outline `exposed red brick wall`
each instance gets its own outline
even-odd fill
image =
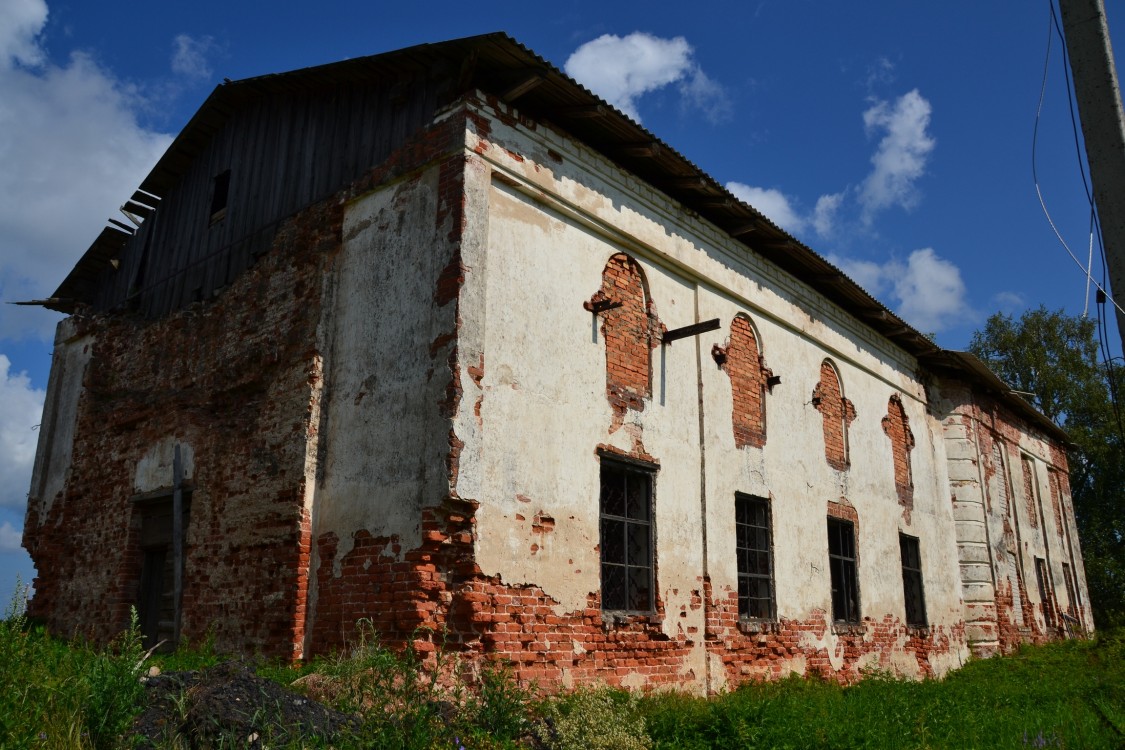
[[[913,507],[913,485],[910,452],[915,445],[915,440],[909,426],[909,421],[900,397],[896,393],[889,398],[887,415],[882,419],[883,430],[891,441],[895,487],[899,502],[908,510]]]
[[[647,291],[642,270],[636,261],[623,252],[611,256],[604,269],[601,289],[585,305],[603,318],[601,330],[605,344],[607,397],[614,411],[616,424],[621,423],[627,410],[643,411],[646,399],[651,396],[651,350],[659,344],[662,329]]]
[[[848,453],[848,428],[857,415],[851,401],[844,397],[838,374],[832,363],[827,359],[822,362],[820,370],[820,379],[812,395],[812,401],[816,409],[821,413],[826,459],[831,468],[841,471],[848,469],[850,464]]]
[[[79,404],[71,479],[46,515],[32,503],[24,537],[40,572],[30,614],[43,618],[55,632],[107,640],[127,625],[129,609],[137,600],[141,560],[138,519],[130,507],[136,463],[155,443],[170,436],[193,448],[195,468],[190,522],[186,531],[182,634],[189,642],[211,632],[219,649],[289,657],[301,655],[310,607],[308,571],[312,551],[311,522],[304,505],[306,450],[317,426],[309,421],[318,408],[321,355],[315,349],[323,283],[339,248],[343,208],[349,199],[428,164],[440,164],[438,226],[449,226],[452,241],[459,238],[463,219],[464,116],[452,116],[414,136],[371,172],[337,195],[294,216],[279,228],[272,248],[218,297],[157,321],[140,321],[122,314],[82,317],[77,330],[96,342]],[[465,272],[454,241],[452,257],[434,293],[434,305],[444,306],[455,300]],[[455,435],[450,434],[451,477],[456,475]],[[456,349],[450,353],[451,372],[458,373]],[[474,126],[487,137],[487,120]],[[447,390],[460,391],[455,376]]]
[[[972,399],[958,405],[969,425],[982,457],[985,482],[984,495],[987,518],[993,531],[989,551],[996,575],[995,604],[999,650],[1004,653],[1012,652],[1022,643],[1042,643],[1059,637],[1059,631],[1052,627],[1045,628],[1040,622],[1050,622],[1053,614],[1040,603],[1032,603],[1028,595],[1028,585],[1035,585],[1034,556],[1043,554],[1035,549],[1046,539],[1028,538],[1027,529],[1038,528],[1038,510],[1034,503],[1022,502],[1015,490],[1015,466],[1019,465],[1024,473],[1023,497],[1034,496],[1029,490],[1030,468],[1023,465],[1019,446],[1026,435],[1040,435],[1036,430],[991,399],[974,393]],[[1057,477],[1060,491],[1060,514],[1065,514],[1063,522],[1074,517],[1065,504],[1066,452],[1057,444],[1049,444],[1051,465],[1048,470]],[[995,530],[998,525],[1003,529],[999,537]],[[1085,612],[1078,616],[1087,623]],[[1026,511],[1028,519],[1021,517]]]
[[[93,337],[93,349],[78,407],[73,459],[67,484],[44,517],[30,515],[25,539],[40,573],[30,611],[60,635],[79,633],[104,642],[129,624],[129,608],[137,603],[141,564],[139,516],[132,506],[137,461],[164,439],[173,438],[193,449],[191,517],[186,529],[182,635],[190,641],[213,632],[217,648],[291,657],[300,653],[307,592],[308,520],[304,507],[304,469],[321,358],[314,348],[321,303],[321,278],[339,246],[342,212],[336,201],[300,213],[279,229],[271,250],[220,296],[159,320],[147,321],[121,315],[91,315],[77,321],[78,333]]]
[[[651,686],[680,684],[692,641],[686,634],[671,638],[662,633],[663,603],[657,598],[657,616],[633,616],[610,622],[604,621],[597,592],[589,593],[585,607],[558,615],[558,603],[537,586],[505,584],[500,577],[484,576],[474,562],[473,549],[476,503],[451,498],[440,506],[425,510],[421,546],[405,551],[396,538],[374,538],[362,531],[355,534],[353,549],[337,561],[338,539],[329,533],[318,540],[321,564],[317,574],[320,601],[313,638],[317,654],[345,646],[354,634],[356,620],[369,619],[385,643],[413,646],[425,655],[441,644],[468,657],[512,662],[515,678],[551,689],[563,686],[564,674],[578,682],[601,681],[618,686],[627,675],[641,674]],[[334,564],[341,568],[341,577],[332,576]],[[545,530],[551,519],[536,518]]]
[[[711,605],[707,629],[707,649],[723,666],[728,684],[732,686],[756,680],[782,678],[788,675],[794,664],[804,664],[805,673],[847,684],[859,681],[872,666],[893,672],[896,668],[896,660],[904,651],[917,661],[919,676],[934,677],[936,657],[948,655],[962,648],[965,641],[964,626],[920,628],[909,626],[898,618],[885,614],[881,619],[865,618],[859,626],[849,627],[833,635],[829,634],[828,612],[814,611],[808,619],[797,620],[782,618],[775,622],[745,623],[738,621],[737,591],[729,591]],[[871,654],[879,655],[872,664]]]
[[[442,645],[464,658],[509,661],[518,680],[556,690],[568,682],[618,684],[641,675],[649,688],[683,685],[691,651],[702,637],[709,652],[719,657],[730,685],[768,676],[783,676],[784,659],[804,659],[808,672],[850,684],[862,677],[861,664],[867,665],[871,654],[879,654],[879,663],[891,668],[891,656],[904,650],[918,659],[920,675],[934,675],[933,658],[961,647],[964,641],[963,627],[924,629],[910,628],[895,618],[869,619],[839,636],[833,655],[824,646],[810,645],[810,635],[821,641],[829,628],[824,612],[813,612],[808,620],[786,620],[758,625],[762,632],[747,632],[739,621],[736,589],[714,598],[708,581],[679,612],[668,612],[659,598],[655,616],[604,617],[597,592],[590,592],[584,608],[558,613],[558,603],[537,586],[507,584],[499,577],[483,575],[472,558],[475,503],[453,500],[427,511],[423,523],[423,542],[417,549],[404,550],[395,538],[376,539],[359,531],[353,548],[342,560],[335,560],[338,541],[332,534],[320,538],[319,591],[333,608],[319,611],[313,640],[317,654],[345,646],[355,634],[355,621],[368,618],[385,643],[412,646],[426,656]],[[706,607],[705,633],[690,625],[671,637],[664,633],[663,620]],[[854,508],[834,503],[840,515],[855,520]],[[338,564],[343,576],[333,577],[332,564]],[[831,665],[836,657],[843,657],[839,670]]]
[[[713,347],[712,355],[730,378],[732,391],[732,422],[735,447],[763,447],[766,441],[765,397],[767,390],[767,379],[773,374],[765,365],[750,321],[745,315],[737,315],[732,319],[730,337],[726,347]]]

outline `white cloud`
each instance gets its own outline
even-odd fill
[[[971,319],[974,315],[966,298],[966,288],[956,264],[937,256],[933,249],[927,248],[912,252],[906,266],[899,271],[893,281],[894,289],[893,294],[901,301],[897,312],[918,329],[925,332],[941,330],[955,323]]]
[[[836,230],[838,213],[848,191],[820,196],[811,212],[803,211],[798,201],[776,188],[763,188],[732,181],[724,185],[734,196],[756,208],[768,218],[791,234],[799,235],[811,228],[819,237],[826,239],[832,237]]]
[[[822,196],[818,199],[812,216],[810,220],[812,225],[818,236],[825,238],[831,238],[836,234],[837,216],[847,192],[843,191],[838,193]]]
[[[26,373],[11,374],[9,358],[0,353],[0,403],[3,407],[0,411],[0,507],[22,508],[26,502],[38,436],[36,427],[40,423],[45,394],[43,390],[33,388]]]
[[[16,528],[9,522],[5,521],[0,527],[0,553],[9,552],[17,552],[21,551],[22,535],[22,531]]]
[[[0,5],[0,67],[8,67],[13,62],[29,66],[40,65],[43,59],[43,53],[36,40],[45,25],[49,13],[45,0],[4,0]]]
[[[16,6],[6,0],[0,3],[10,17],[23,8],[23,21],[14,27],[0,21],[0,112],[0,258],[0,302],[49,296],[123,201],[131,194],[171,141],[170,136],[147,130],[138,123],[137,112],[148,103],[136,88],[115,78],[86,53],[75,52],[63,66],[47,61],[38,41],[46,19],[46,5],[28,0],[17,0]],[[56,317],[34,309],[0,305],[0,337],[50,336]]]
[[[582,45],[569,57],[564,67],[568,75],[577,80],[639,123],[641,119],[635,101],[642,95],[678,82],[685,103],[703,112],[710,120],[721,119],[730,110],[723,88],[706,76],[693,59],[693,47],[682,37],[665,39],[642,32],[634,32],[624,37],[607,34]]]
[[[936,332],[976,317],[976,312],[971,308],[967,299],[967,291],[958,267],[940,256],[930,247],[913,251],[905,263],[895,259],[884,263],[829,256],[829,260],[874,296],[887,295],[897,303],[893,306],[897,314],[917,329],[924,332]]]
[[[174,39],[174,46],[171,64],[172,72],[192,78],[204,79],[211,76],[213,72],[207,57],[217,49],[213,38],[209,36],[194,38],[186,34],[179,34]]]
[[[1016,292],[1004,291],[996,293],[993,297],[993,302],[1002,312],[1011,313],[1020,310],[1026,306],[1023,296]]]
[[[794,207],[792,201],[779,190],[772,188],[764,188],[756,187],[737,182],[727,182],[726,187],[734,196],[757,209],[769,219],[787,231],[794,234],[799,233],[806,225],[806,221]]]
[[[863,118],[868,133],[885,132],[872,159],[873,169],[860,187],[859,198],[865,223],[869,223],[876,212],[896,205],[908,209],[912,208],[917,202],[916,182],[924,172],[928,157],[936,143],[927,131],[932,109],[930,104],[915,88],[892,103],[878,101],[864,112]]]

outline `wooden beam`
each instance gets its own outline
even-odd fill
[[[669,344],[676,340],[692,336],[719,329],[721,326],[720,318],[714,318],[709,320],[675,329],[665,332],[662,337],[662,344]]]
[[[620,154],[627,156],[646,158],[651,158],[657,156],[661,150],[660,144],[654,141],[646,144],[627,145],[620,147],[618,150]]]
[[[743,235],[751,233],[757,230],[758,226],[754,223],[747,223],[729,230],[728,233],[733,237],[739,237]]]
[[[502,94],[501,98],[508,102],[512,102],[536,87],[545,81],[545,74],[540,70],[534,70],[523,80]]]
[[[706,179],[701,176],[689,176],[664,180],[659,183],[662,187],[673,189],[698,190],[709,190],[712,186]]]
[[[577,119],[582,118],[594,118],[606,116],[610,111],[605,105],[599,104],[594,105],[585,105],[565,107],[561,107],[553,111],[558,115],[565,117]]]

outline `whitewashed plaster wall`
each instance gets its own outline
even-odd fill
[[[534,129],[481,109],[491,126],[487,134],[468,133],[468,150],[479,185],[467,188],[468,223],[487,224],[487,240],[470,266],[463,299],[481,306],[483,314],[464,313],[462,335],[472,337],[485,366],[478,393],[462,400],[456,431],[478,431],[480,464],[458,478],[463,496],[479,497],[477,554],[484,573],[541,586],[567,610],[580,607],[598,587],[598,444],[610,443],[627,450],[639,433],[646,452],[660,461],[655,493],[658,585],[668,613],[678,612],[708,573],[717,590],[735,585],[733,493],[744,492],[772,498],[778,614],[785,618],[831,617],[825,518],[828,502],[846,498],[859,512],[860,590],[864,617],[904,616],[898,531],[919,537],[930,624],[955,627],[962,619],[958,563],[940,423],[928,413],[914,359],[833,304],[587,148],[542,126]],[[669,329],[718,316],[722,329],[654,350],[652,399],[610,435],[611,411],[605,396],[605,348],[593,316],[581,307],[599,288],[605,262],[616,252],[629,252],[643,267],[657,314]],[[752,318],[766,362],[783,380],[767,398],[768,440],[763,449],[733,447],[729,380],[710,357],[711,345],[725,343],[733,316],[741,311]],[[852,469],[838,473],[825,462],[821,417],[810,403],[823,358],[834,361],[858,416],[850,429]],[[901,396],[917,445],[911,453],[915,504],[909,522],[896,498],[890,442],[880,425],[892,393]],[[556,525],[549,541],[530,527],[535,513],[551,515]],[[707,502],[707,549],[703,551],[702,496]],[[668,631],[699,622],[668,617]],[[965,655],[956,650],[949,657],[952,667]]]
[[[438,223],[438,167],[433,167],[355,198],[345,209],[342,250],[327,278],[320,349],[324,354],[325,399],[320,403],[321,473],[313,501],[313,539],[332,531],[340,539],[335,565],[351,550],[354,534],[363,529],[375,537],[398,537],[404,550],[419,545],[421,508],[439,502],[449,490],[446,465],[449,423],[438,411],[450,377],[447,362],[456,329],[455,304],[438,305],[433,302],[438,279],[450,259],[450,219]],[[322,561],[313,558],[312,569],[317,570]]]

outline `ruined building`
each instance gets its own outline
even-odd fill
[[[555,687],[596,680],[638,688],[673,684],[701,692],[793,671],[852,681],[868,666],[912,676],[944,674],[974,652],[986,654],[1092,627],[1067,478],[1064,435],[971,357],[937,348],[828,263],[632,121],[505,35],[488,35],[225,84],[215,90],[124,207],[128,215],[105,229],[45,305],[62,312],[27,514],[25,543],[39,571],[31,611],[57,632],[106,638],[123,628],[136,605],[150,640],[214,636],[217,647],[299,658],[345,646],[364,617],[389,641],[512,661],[520,678]]]

